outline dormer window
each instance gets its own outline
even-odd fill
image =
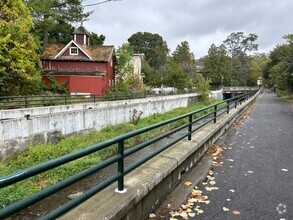
[[[78,48],[76,47],[70,47],[70,55],[78,55]]]

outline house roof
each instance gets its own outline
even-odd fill
[[[109,62],[111,59],[113,55],[114,51],[114,47],[113,45],[105,46],[88,46],[79,44],[74,41],[70,41],[67,45],[57,44],[48,44],[45,46],[41,56],[42,59],[59,60],[85,60],[84,58],[73,56],[61,56],[72,43],[76,45],[79,49],[83,50],[81,51],[90,59],[86,59],[86,60],[96,61],[105,62]]]
[[[89,36],[90,36],[90,33],[86,30],[84,26],[80,25],[82,26],[80,26],[74,30],[73,34],[85,34]]]

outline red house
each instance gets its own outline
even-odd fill
[[[89,33],[82,25],[74,31],[74,40],[70,41],[67,45],[57,44],[50,44],[46,45],[41,57],[43,69],[45,73],[49,73],[53,75],[58,83],[66,83],[69,94],[91,94],[100,95],[105,93],[111,85],[114,85],[115,75],[114,67],[115,55],[114,46],[89,46]],[[47,81],[48,77],[44,75],[44,80]]]

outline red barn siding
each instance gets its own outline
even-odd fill
[[[63,83],[67,82],[66,86],[69,94],[74,93],[87,93],[100,95],[104,94],[108,90],[110,86],[114,84],[114,78],[115,80],[113,63],[110,62],[106,63],[107,62],[102,63],[91,61],[92,62],[82,61],[73,61],[51,60],[43,60],[43,70],[55,70],[55,78],[58,83]],[[62,75],[62,70],[69,70],[86,71],[86,70],[90,71],[95,70],[106,74],[102,76],[91,76],[69,75],[71,76]],[[45,76],[43,80],[48,81]]]
[[[60,70],[58,71],[65,70],[70,70],[68,69],[75,70],[93,70],[103,72],[109,71],[113,72],[112,68],[109,68],[109,63],[103,63],[91,61],[92,62],[82,61],[69,61],[51,60],[47,60],[49,61],[44,60],[43,63],[43,69],[46,70]],[[113,73],[110,74],[113,75]]]
[[[107,89],[107,86],[105,82],[105,77],[97,76],[70,76],[70,84],[69,93],[87,93],[100,95],[104,94],[106,89]]]

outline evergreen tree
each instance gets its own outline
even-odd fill
[[[211,80],[211,84],[216,87],[223,84],[223,85],[230,86],[231,84],[231,59],[228,55],[225,47],[223,44],[218,47],[213,44],[212,44],[210,48],[209,49],[208,54],[204,59],[204,67],[203,72],[205,73],[205,77]]]
[[[102,35],[99,35],[93,32],[91,32],[90,37],[90,45],[93,46],[103,45],[106,38],[105,36],[101,34]]]
[[[180,66],[182,70],[191,76],[193,75],[191,74],[195,74],[196,66],[194,55],[190,50],[189,44],[187,41],[183,41],[180,45],[177,45],[176,50],[173,52],[172,57],[172,61],[176,63]]]
[[[254,34],[250,34],[246,37],[243,32],[237,32],[235,33],[231,33],[224,42],[223,42],[228,52],[228,53],[232,59],[232,63],[231,76],[232,77],[231,84],[234,85],[246,85],[246,82],[248,74],[249,69],[248,66],[248,59],[247,52],[252,51],[256,51],[258,48],[258,44],[254,42],[258,39],[258,36]]]
[[[26,5],[32,10],[32,14],[36,29],[42,37],[43,44],[49,43],[49,38],[52,34],[57,32],[61,34],[68,29],[63,28],[63,31],[58,31],[60,26],[69,25],[73,22],[80,22],[85,20],[92,12],[84,13],[83,11],[82,0],[65,0],[67,1],[61,0],[25,0]]]

